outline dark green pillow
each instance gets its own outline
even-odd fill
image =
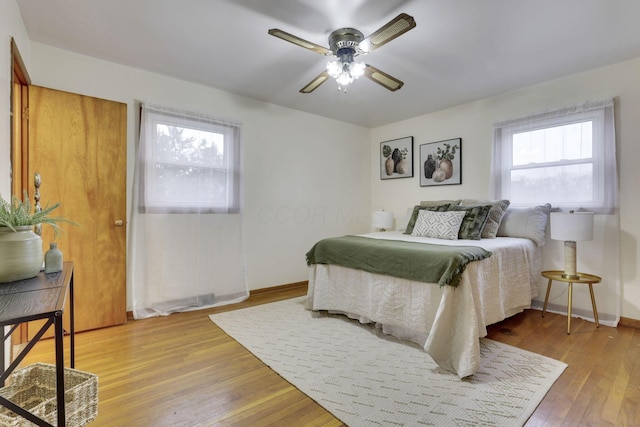
[[[416,205],[413,210],[411,217],[403,234],[411,235],[414,227],[417,220],[418,215],[421,210],[427,210],[432,211],[443,212],[447,211],[451,204],[442,204],[444,205],[432,206],[428,206]]]
[[[465,206],[453,205],[448,208],[449,211],[466,211],[465,215],[459,231],[459,239],[480,240],[483,227],[487,220],[489,212],[493,205],[475,206]]]

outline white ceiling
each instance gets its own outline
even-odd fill
[[[91,56],[213,87],[276,104],[372,128],[504,92],[640,56],[640,0],[229,0],[17,0],[31,40]],[[267,34],[269,28],[278,28],[328,48],[327,36],[335,28],[354,27],[367,36],[402,12],[412,15],[418,24],[415,28],[366,56],[366,62],[404,81],[404,87],[393,93],[365,78],[356,81],[346,94],[338,91],[335,81],[328,81],[310,94],[300,94],[299,90],[323,70],[327,58]]]

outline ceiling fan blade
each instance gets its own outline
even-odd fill
[[[405,13],[402,13],[396,17],[379,29],[367,37],[359,43],[359,50],[363,53],[368,53],[378,48],[415,27],[416,25],[415,19],[411,16]]]
[[[396,78],[372,66],[367,64],[365,69],[365,73],[366,77],[375,82],[381,85],[391,91],[395,91],[401,88],[404,83]]]
[[[279,29],[271,29],[267,31],[271,35],[279,38],[299,46],[313,51],[323,55],[334,55],[330,50],[326,48],[308,41],[286,32]]]
[[[328,79],[329,79],[329,75],[327,71],[323,71],[310,82],[299,91],[301,93],[310,93],[323,83]]]

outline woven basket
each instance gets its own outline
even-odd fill
[[[0,394],[4,397],[51,424],[57,426],[56,369],[54,365],[37,363],[15,371],[11,376],[11,384],[0,389]],[[83,426],[94,420],[97,416],[98,394],[98,381],[96,375],[65,367],[64,373],[65,385],[65,410],[66,426],[73,427]],[[0,426],[12,427],[17,426],[33,426],[34,424],[6,408],[0,406]]]

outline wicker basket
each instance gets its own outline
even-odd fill
[[[0,395],[53,425],[57,425],[56,370],[54,365],[37,363],[15,371],[11,376],[11,384],[0,389]],[[97,415],[98,397],[97,375],[68,368],[64,369],[65,386],[65,410],[66,426],[84,426],[95,419]],[[33,426],[34,424],[6,408],[0,406],[0,426]]]

